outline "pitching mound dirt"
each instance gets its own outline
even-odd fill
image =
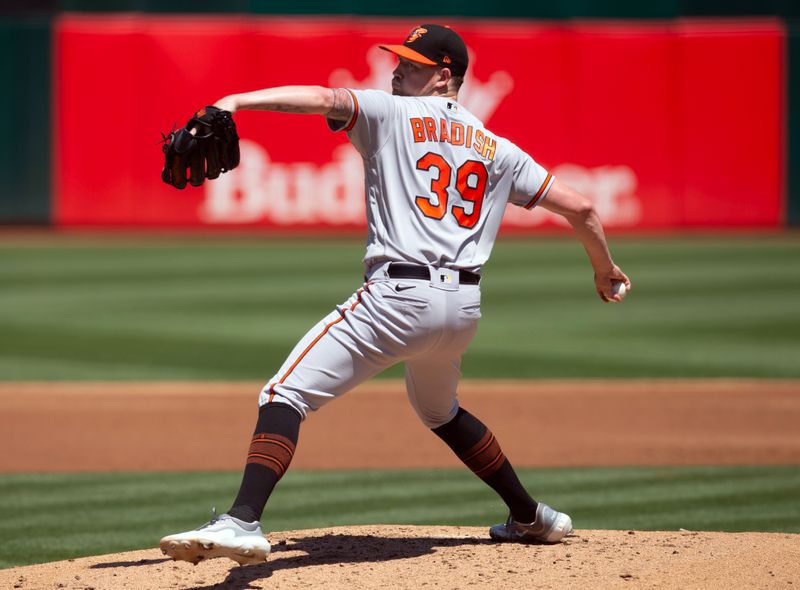
[[[154,549],[0,570],[0,587],[25,589],[111,590],[218,589],[242,590],[276,588],[413,588],[430,587],[456,589],[468,587],[517,588],[731,588],[800,588],[800,535],[769,533],[649,532],[631,531],[578,531],[559,545],[527,546],[495,543],[488,539],[486,528],[458,527],[358,526],[272,533],[273,553],[264,565],[240,567],[223,558],[196,565],[170,561]]]

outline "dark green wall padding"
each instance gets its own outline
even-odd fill
[[[800,16],[800,3],[795,0],[728,0],[724,3],[717,0],[652,0],[646,3],[639,0],[529,0],[525,2],[502,0],[491,2],[480,0],[441,0],[433,4],[427,0],[408,0],[404,2],[375,2],[371,0],[296,0],[290,3],[271,0],[230,0],[222,4],[217,0],[61,0],[60,5],[63,10],[84,11],[206,12],[235,12],[269,14],[351,14],[381,16],[444,16],[448,15],[521,18],[550,18],[557,19],[577,17],[626,18],[670,18],[682,16],[731,16],[776,15],[785,17]]]
[[[0,153],[0,221],[7,223],[36,224],[48,223],[50,219],[50,190],[52,141],[50,96],[51,54],[50,18],[29,16],[28,18],[0,19],[0,78],[3,90],[0,94]]]

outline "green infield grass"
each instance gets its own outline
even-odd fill
[[[226,511],[240,482],[240,473],[215,472],[207,473],[27,474],[0,476],[0,502],[5,508],[0,524],[0,567],[49,561],[151,547],[165,534],[196,528],[209,518],[212,505]],[[520,469],[520,478],[535,497],[571,514],[577,529],[764,531],[800,532],[800,467],[796,466],[729,467]],[[291,471],[277,487],[263,519],[266,532],[353,524],[488,525],[505,520],[504,506],[489,488],[465,470],[351,471]]]
[[[361,285],[362,240],[257,239],[250,237],[86,237],[42,235],[3,238],[0,247],[0,380],[97,380],[114,379],[265,380],[272,376],[298,339],[324,315]],[[623,305],[602,305],[595,295],[590,267],[581,246],[571,238],[501,239],[484,271],[482,323],[462,366],[465,378],[658,377],[800,377],[800,236],[793,234],[703,238],[611,239],[615,259],[633,279],[634,289]],[[394,367],[383,376],[400,377],[402,368]]]

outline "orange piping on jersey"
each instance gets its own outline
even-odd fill
[[[551,180],[552,176],[550,173],[548,173],[538,192],[537,192],[529,202],[523,207],[527,209],[531,209],[538,201],[543,195]]]
[[[340,317],[329,324],[325,326],[323,330],[310,344],[300,355],[292,365],[284,376],[279,380],[277,384],[282,384],[291,373],[297,365],[320,339],[327,333],[330,328],[344,319],[343,313]],[[272,403],[274,396],[274,388],[276,384],[273,384],[270,388],[269,402]]]
[[[356,122],[359,112],[359,108],[358,101],[355,95],[351,90],[347,89],[347,92],[351,95],[353,102],[354,111],[351,120],[347,126],[346,125],[345,131],[348,132],[353,128]]]
[[[288,377],[294,369],[319,340],[328,332],[330,328],[344,319],[344,311],[340,311],[340,317],[325,326],[323,330],[306,348],[299,356],[280,380],[270,386],[270,394],[268,399],[268,403],[272,402],[275,394],[274,389],[277,384],[282,384]],[[348,309],[352,312],[361,301],[361,296],[364,291],[368,291],[368,284],[357,291],[356,296],[356,300],[353,305]]]

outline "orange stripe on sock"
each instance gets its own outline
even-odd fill
[[[459,455],[459,457],[471,471],[479,477],[484,478],[490,475],[499,469],[505,461],[505,457],[499,444],[491,431],[487,429],[482,438],[470,449],[463,455]]]
[[[281,447],[287,451],[291,455],[293,455],[295,451],[295,448],[280,441],[273,438],[261,437],[256,437],[252,439],[251,444],[259,444],[257,443],[272,444]]]
[[[256,459],[255,463],[262,463],[258,460],[263,460],[268,461],[278,467],[279,471],[275,471],[279,477],[285,473],[286,467],[277,460],[269,455],[265,455],[257,453],[250,453],[247,457],[247,462],[250,462],[250,459]]]
[[[272,446],[264,444],[256,443],[250,446],[248,457],[255,456],[268,456],[277,461],[286,469],[293,459],[293,452],[281,446],[276,445]]]
[[[499,469],[505,459],[505,455],[499,450],[497,457],[489,463],[489,464],[478,471],[475,471],[475,473],[478,477],[482,477],[487,476]]]
[[[488,431],[484,436],[485,438],[488,434],[488,439],[484,442],[479,442],[480,447],[469,455],[462,458],[462,461],[466,463],[482,453],[491,445],[494,440],[494,435]]]
[[[252,440],[249,449],[247,457],[247,464],[255,463],[263,466],[272,471],[280,478],[288,468],[293,458],[295,447],[294,441],[278,434],[261,432],[256,434]]]

